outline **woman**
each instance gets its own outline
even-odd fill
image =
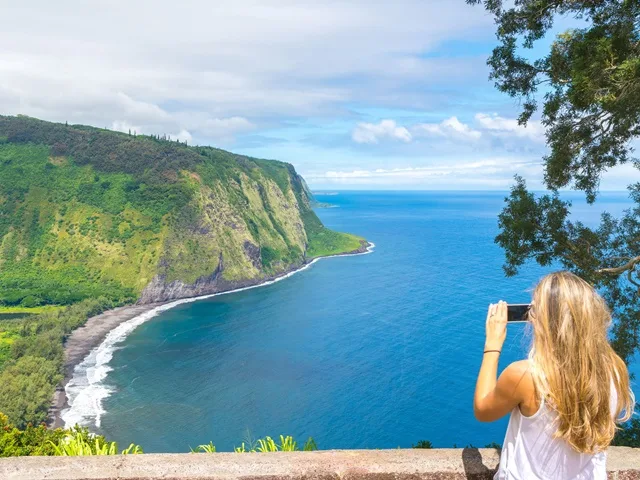
[[[494,421],[511,412],[499,467],[494,479],[581,479],[606,479],[606,451],[617,429],[616,423],[628,420],[633,413],[634,399],[629,387],[629,376],[625,364],[608,343],[607,330],[611,323],[610,313],[603,299],[587,282],[568,272],[556,272],[543,278],[534,291],[529,317],[533,332],[532,346],[527,360],[517,361],[508,366],[496,381],[499,355],[506,337],[507,305],[503,301],[490,305],[486,325],[486,339],[482,364],[478,377],[474,399],[474,412],[477,419],[486,422]]]

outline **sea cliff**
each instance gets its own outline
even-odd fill
[[[67,404],[65,388],[77,365],[115,329],[158,307],[167,308],[167,303],[261,284],[288,275],[320,257],[363,252],[370,246],[363,238],[326,229],[313,211],[313,199],[304,181],[290,164],[238,155],[211,147],[189,146],[164,136],[128,134],[86,126],[51,123],[24,116],[0,116],[0,307],[56,308],[50,311],[15,321],[4,320],[0,327],[0,408],[17,427],[57,418]],[[53,410],[48,408],[57,385]],[[125,309],[109,310],[127,304]]]
[[[326,229],[312,210],[312,197],[303,179],[290,164],[247,157],[208,147],[191,147],[164,137],[132,135],[89,127],[50,123],[23,116],[0,118],[0,305],[72,304],[85,298],[104,296],[118,303],[151,303],[208,294],[259,283],[294,270],[316,257],[362,251],[368,246],[363,238]]]

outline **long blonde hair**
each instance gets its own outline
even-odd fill
[[[564,439],[576,452],[593,453],[606,449],[612,441],[617,429],[617,423],[627,421],[632,415],[635,401],[629,386],[629,377],[626,365],[610,346],[607,335],[611,320],[611,314],[603,298],[584,280],[569,272],[562,271],[547,275],[539,283],[534,291],[532,307],[529,314],[533,331],[533,343],[529,354],[533,379],[537,394],[547,399],[551,408],[557,412],[556,437]],[[617,406],[610,405],[612,383],[617,393]]]

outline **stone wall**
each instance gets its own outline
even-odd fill
[[[491,479],[499,461],[499,454],[495,449],[459,449],[407,450],[356,450],[280,453],[269,453],[165,454],[153,454],[104,457],[28,457],[0,459],[0,479],[5,480],[232,480],[273,480],[278,479],[299,480],[384,480],[457,479]],[[608,467],[609,479],[630,480],[640,480],[640,449],[617,447],[609,449]]]

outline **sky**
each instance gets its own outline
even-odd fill
[[[0,114],[24,114],[52,121],[77,123],[147,134],[167,134],[193,144],[211,145],[250,156],[291,162],[315,190],[384,189],[506,190],[513,182],[513,174],[522,174],[533,188],[541,188],[541,160],[546,151],[543,127],[536,116],[527,127],[517,125],[518,102],[494,89],[485,60],[496,44],[493,19],[480,6],[469,6],[462,0],[327,1],[287,0],[184,0],[177,2],[162,0],[57,0],[0,0],[3,27],[0,32]],[[605,190],[623,189],[637,170],[623,165],[606,174],[601,186]],[[538,48],[544,52],[546,38]]]

